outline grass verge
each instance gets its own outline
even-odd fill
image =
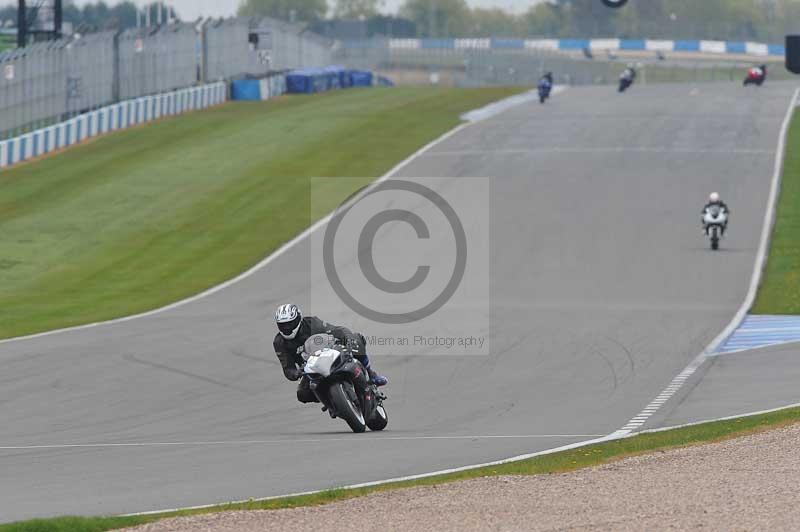
[[[754,305],[751,312],[755,314],[800,314],[800,148],[800,111],[795,111],[790,125],[775,226],[773,232],[766,270]]]
[[[0,52],[16,47],[16,41],[13,36],[5,35],[0,35]]]
[[[284,97],[268,102],[230,104],[103,137],[57,155],[0,172],[0,339],[120,317],[146,311],[188,297],[234,276],[247,269],[335,207],[352,192],[380,176],[417,149],[460,124],[460,114],[517,93],[522,89],[412,89],[342,91],[325,95]],[[329,181],[327,212],[310,212],[310,177],[359,177]]]
[[[0,525],[0,532],[97,532],[142,524],[172,517],[227,511],[258,510],[270,510],[319,505],[375,493],[411,487],[433,485],[490,476],[509,475],[530,475],[562,473],[599,465],[635,455],[712,442],[743,436],[800,422],[800,408],[791,408],[760,415],[708,423],[672,430],[643,434],[632,437],[538,457],[504,465],[485,467],[457,473],[351,490],[335,489],[310,495],[223,505],[208,508],[145,516],[86,518],[70,517],[30,521]]]

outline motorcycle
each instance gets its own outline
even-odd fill
[[[381,431],[387,426],[388,418],[383,402],[386,398],[370,380],[367,370],[352,354],[348,349],[329,335],[314,335],[306,341],[302,355],[305,362],[303,372],[308,379],[310,388],[331,417],[344,419],[354,433],[363,433],[368,426],[372,431]]]
[[[722,233],[728,219],[727,212],[722,207],[714,205],[706,209],[703,217],[703,221],[706,228],[706,233],[710,236],[711,248],[713,250],[718,250]]]
[[[753,84],[759,87],[763,85],[766,80],[766,67],[755,67],[748,70],[747,76],[743,82],[743,86],[747,86]]]
[[[544,104],[551,94],[552,89],[552,85],[546,81],[541,81],[538,86],[539,99],[541,104]]]
[[[619,93],[623,93],[634,84],[634,79],[631,77],[626,77],[624,76],[620,78],[619,89]]]

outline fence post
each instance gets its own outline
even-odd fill
[[[200,30],[201,50],[200,81],[207,83],[209,82],[208,75],[208,29],[209,19],[205,19],[201,24]]]
[[[112,40],[112,102],[116,103],[120,101],[120,38],[121,32],[118,31],[114,33]]]

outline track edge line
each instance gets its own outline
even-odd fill
[[[657,399],[653,399],[645,408],[617,432],[625,434],[642,433],[636,429],[642,426],[670,400],[683,386],[688,379],[708,360],[714,357],[714,353],[719,347],[741,324],[754,303],[766,263],[775,217],[778,196],[786,154],[786,144],[790,124],[800,96],[800,88],[796,88],[794,92],[782,124],[775,156],[774,171],[758,249],[750,282],[745,299],[730,322],[689,364],[684,370],[679,373],[657,397],[667,397],[656,404]],[[643,417],[644,421],[633,421]],[[666,391],[674,387],[670,392]]]

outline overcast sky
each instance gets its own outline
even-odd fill
[[[201,16],[225,16],[234,14],[240,0],[168,0],[169,3],[175,6],[183,20],[193,20]],[[498,7],[516,12],[525,12],[530,5],[543,0],[467,0],[472,7]],[[386,0],[386,11],[396,11],[404,0]],[[92,0],[75,0],[75,4],[82,5],[92,2]],[[146,5],[149,0],[132,0],[139,5]],[[0,0],[0,5],[15,3],[10,0]],[[118,3],[114,0],[105,0],[110,4]]]

